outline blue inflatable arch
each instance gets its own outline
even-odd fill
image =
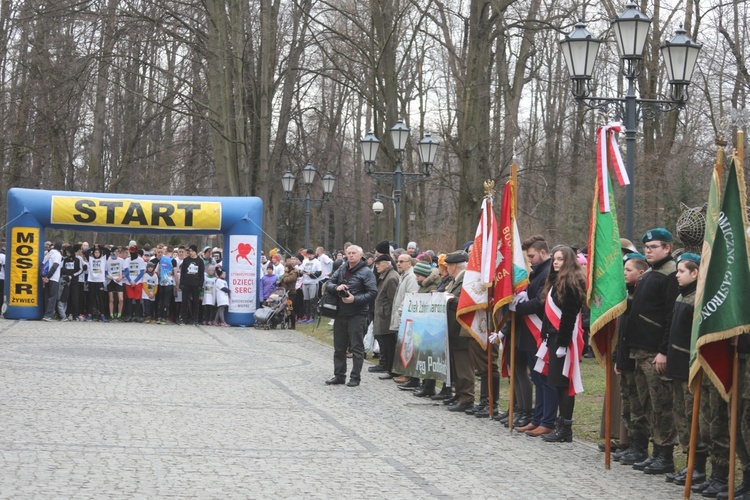
[[[37,190],[14,188],[8,191],[5,281],[5,295],[7,299],[6,319],[41,319],[44,311],[41,267],[44,254],[44,228],[51,228],[78,231],[161,234],[168,233],[193,235],[222,233],[224,237],[224,253],[222,262],[231,293],[226,321],[232,325],[252,325],[257,304],[257,287],[260,277],[260,246],[262,239],[262,199],[255,197],[205,197],[136,195]]]

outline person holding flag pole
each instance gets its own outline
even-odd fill
[[[521,244],[516,221],[516,209],[517,167],[514,163],[511,168],[511,178],[505,185],[501,209],[500,234],[498,242],[497,261],[494,274],[494,291],[492,315],[497,333],[492,334],[490,341],[494,343],[502,340],[502,335],[499,330],[510,315],[510,335],[505,341],[508,348],[504,349],[503,357],[507,358],[510,353],[510,384],[509,407],[507,418],[508,427],[512,430],[518,421],[514,417],[515,395],[516,343],[516,318],[514,305],[522,299],[522,292],[529,286],[529,270]],[[531,418],[531,396],[527,394],[529,400],[522,409],[524,421],[522,425],[529,425]]]
[[[456,319],[472,337],[469,341],[469,350],[471,362],[474,369],[480,375],[480,406],[467,413],[491,417],[499,395],[499,376],[493,354],[498,348],[487,342],[491,327],[490,320],[492,308],[492,287],[494,283],[498,238],[497,223],[492,202],[494,194],[494,181],[488,180],[484,182],[485,196],[482,205],[482,211],[464,276],[457,311]]]
[[[691,341],[691,361],[689,382],[694,394],[694,405],[689,456],[684,495],[688,499],[692,490],[706,496],[707,490],[716,491],[717,496],[727,492],[727,498],[733,498],[735,492],[729,488],[734,482],[735,457],[737,434],[737,413],[739,408],[737,337],[750,332],[750,311],[746,299],[750,290],[750,238],[747,225],[746,187],[743,174],[744,156],[744,133],[738,130],[736,152],[731,163],[723,197],[719,198],[722,164],[722,141],[718,139],[719,151],[710,186],[706,218],[706,225],[696,292]],[[713,468],[711,479],[699,485],[691,486],[698,432],[699,407],[703,411],[707,407],[701,404],[702,391],[706,387],[705,374],[723,399],[732,402],[729,430],[728,464],[722,463],[720,457],[716,457],[714,437],[710,432],[708,436]],[[747,464],[745,464],[743,485],[739,492],[745,499],[750,485]],[[708,431],[702,427],[706,415],[701,415],[701,438]],[[750,437],[746,420],[743,426],[743,436]],[[747,441],[741,456],[748,460]],[[748,414],[746,407],[743,414]]]

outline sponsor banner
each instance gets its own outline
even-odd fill
[[[257,267],[257,253],[258,239],[257,235],[229,235],[229,250],[223,258],[228,261],[229,270],[227,278],[230,291],[230,303],[227,310],[231,313],[254,313],[256,309],[257,285],[258,276]]]
[[[37,307],[40,293],[39,272],[38,260],[40,229],[31,227],[13,227],[11,233],[11,239],[7,255],[6,266],[8,267],[10,280],[8,302],[8,306],[31,307]]]
[[[450,383],[447,313],[447,301],[445,293],[410,293],[405,296],[402,312],[402,317],[397,338],[396,355],[393,364],[393,371],[407,376],[425,379],[435,379],[443,382]]]
[[[51,224],[133,228],[156,228],[170,230],[219,230],[221,226],[222,202],[200,201],[168,201],[116,198],[104,198],[77,196],[52,196],[51,217]]]

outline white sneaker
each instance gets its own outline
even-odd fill
[[[332,319],[328,322],[329,327],[330,326],[333,326],[334,325],[334,321],[336,320]]]

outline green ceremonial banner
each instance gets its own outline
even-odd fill
[[[702,367],[724,399],[728,401],[732,383],[732,367],[733,349],[730,339],[750,331],[750,308],[747,301],[750,296],[750,238],[747,231],[745,182],[741,164],[737,169],[733,158],[720,210],[718,196],[720,181],[718,170],[714,169],[706,217],[706,226],[696,296],[692,331],[690,380],[691,386],[696,375]]]
[[[610,176],[605,173],[606,181],[609,186],[610,212],[601,212],[599,203],[600,189],[597,181],[593,201],[588,245],[589,251],[588,259],[587,302],[590,308],[590,344],[600,365],[605,366],[607,356],[611,355],[614,342],[610,342],[610,352],[607,353],[607,335],[612,339],[615,329],[605,327],[626,311],[627,303],[627,291],[624,277],[621,247],[614,196]]]
[[[437,380],[450,384],[450,379],[447,318],[447,299],[445,293],[407,293],[404,300],[392,371],[406,376]]]

